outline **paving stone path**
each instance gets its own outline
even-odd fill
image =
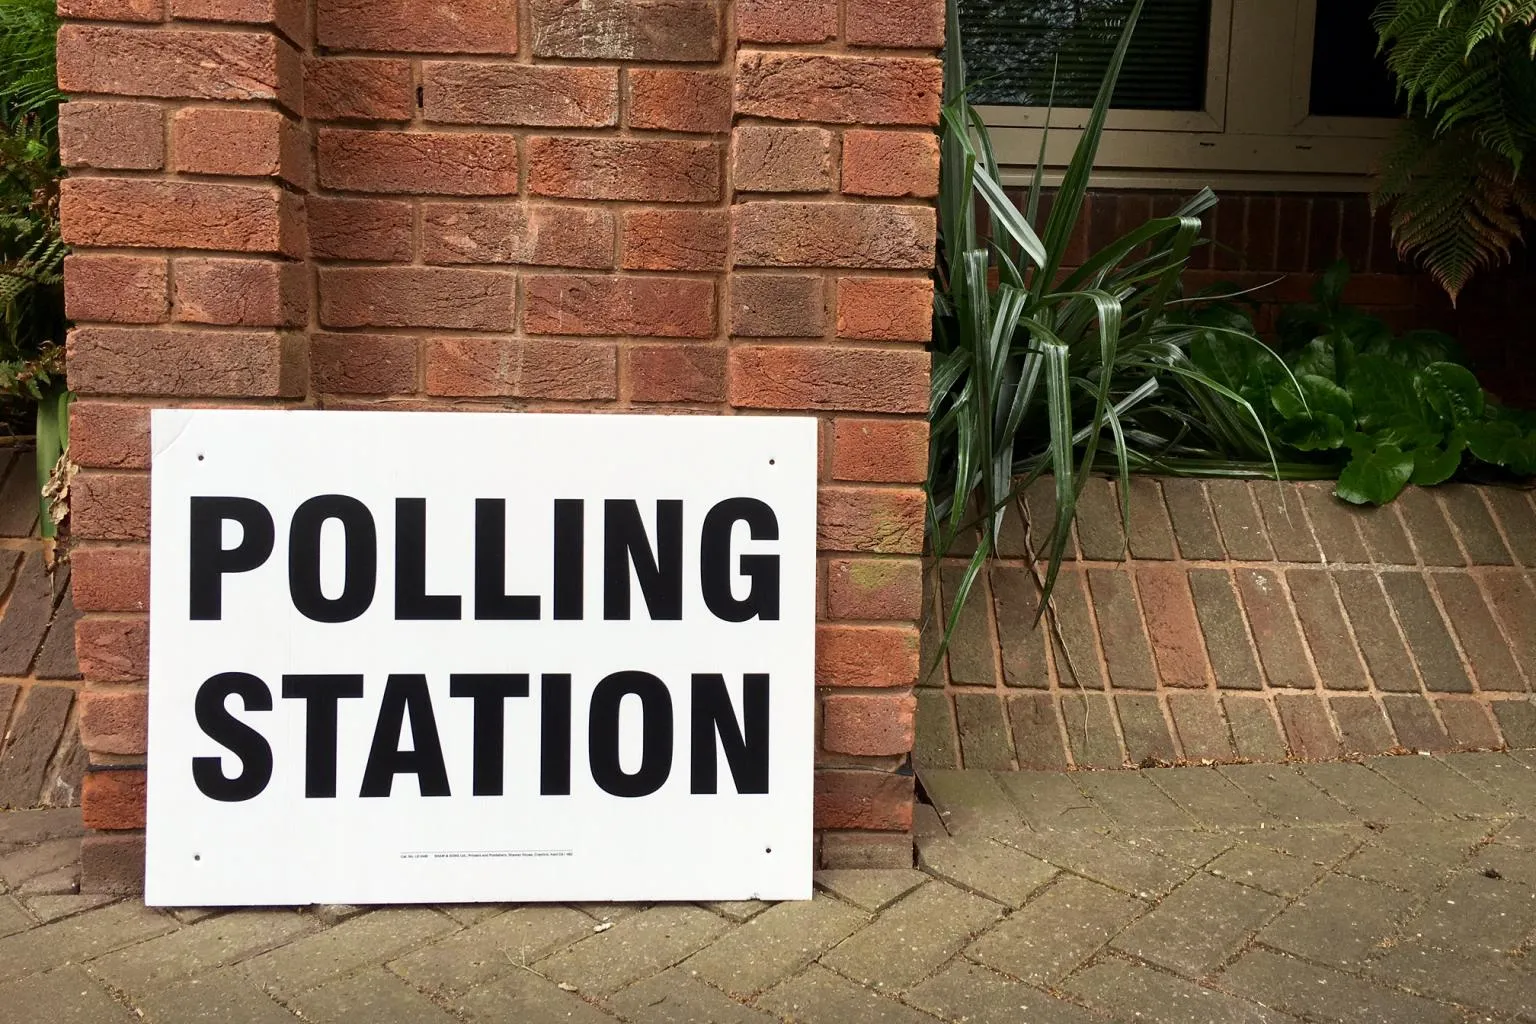
[[[1536,754],[1377,757],[1360,763],[1195,767],[1065,774],[928,771],[921,778],[932,805],[920,808],[919,869],[822,872],[814,901],[799,903],[475,906],[154,911],[137,901],[59,892],[60,858],[80,824],[68,811],[12,812],[0,818],[0,1024],[151,1021],[178,1024],[541,1022],[915,1024],[937,1020],[983,1024],[1253,1024],[1303,1021],[1390,1024],[1536,1021]]]

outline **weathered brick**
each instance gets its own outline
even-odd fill
[[[850,130],[843,134],[841,190],[845,193],[865,196],[931,198],[938,193],[939,149],[937,136],[925,132]]]
[[[909,488],[895,489],[886,488],[824,487],[818,495],[818,550],[825,552],[857,552],[877,554],[917,554],[921,552],[927,500],[921,490]]]
[[[167,261],[160,257],[145,257],[89,253],[74,253],[65,258],[65,308],[70,319],[76,322],[103,321],[126,323],[159,323],[165,320],[169,309]]]
[[[826,291],[823,279],[818,276],[794,274],[738,274],[731,276],[731,335],[739,337],[820,337],[825,330],[826,308]]]
[[[388,267],[372,268],[330,267],[319,271],[320,322],[329,327],[429,327],[511,331],[514,321],[515,275],[510,272],[451,268]]]
[[[613,267],[615,220],[612,212],[601,208],[576,207],[479,201],[428,203],[422,205],[421,247],[423,259],[430,264],[531,264],[599,269]]]
[[[704,338],[715,334],[715,289],[712,281],[659,277],[623,277],[549,274],[525,277],[523,327],[529,334],[620,335]]]
[[[22,703],[8,729],[4,755],[0,757],[0,808],[26,809],[34,806],[41,794],[48,764],[60,744],[74,696],[69,687],[34,685],[27,689]],[[36,649],[26,650],[20,674],[24,674]]]
[[[1504,535],[1520,563],[1528,567],[1536,567],[1536,508],[1532,504],[1529,492],[1511,487],[1490,486],[1483,489],[1483,495],[1492,508],[1502,526]]]
[[[1452,745],[1461,749],[1493,750],[1503,746],[1503,740],[1486,704],[1482,701],[1451,698],[1443,698],[1435,702],[1438,711]]]
[[[536,56],[631,61],[715,61],[720,53],[720,5],[714,0],[672,0],[666,4],[641,0],[530,0],[534,36],[533,51]]]
[[[145,861],[145,839],[143,834],[132,832],[85,835],[81,841],[81,874],[80,885],[82,893],[124,895],[142,892],[144,885]]]
[[[1511,749],[1527,749],[1536,748],[1536,705],[1526,701],[1498,701],[1490,704],[1506,744]]]
[[[165,0],[61,0],[56,6],[58,17],[71,19],[158,23],[165,19]]]
[[[341,50],[403,51],[421,53],[516,53],[518,48],[517,0],[457,0],[452,4],[422,6],[409,0],[316,0],[315,21],[318,42],[324,47]]]
[[[830,695],[822,699],[822,742],[824,749],[832,752],[856,755],[893,755],[906,754],[912,750],[916,699],[909,694],[894,695]]]
[[[137,829],[145,826],[146,778],[145,771],[138,769],[123,770],[99,770],[87,772],[84,778],[81,799],[84,826],[93,829]]]
[[[106,690],[86,689],[79,697],[79,726],[81,742],[92,753],[120,755],[141,755],[147,751],[147,695],[143,690],[115,689]]]
[[[1051,637],[1058,678],[1062,687],[1100,691],[1106,684],[1099,666],[1098,646],[1087,594],[1086,572],[1069,566],[1059,573],[1051,598],[1054,630]]]
[[[273,332],[141,329],[135,328],[79,327],[70,332],[67,353],[72,387],[83,393],[222,397],[291,397],[302,393],[306,374],[302,338]]]
[[[147,547],[137,546],[111,547],[92,545],[78,545],[71,552],[71,585],[76,608],[86,612],[143,612],[148,610],[149,594],[149,552]]]
[[[1528,579],[1517,573],[1489,573],[1484,579],[1490,603],[1511,642],[1511,649],[1530,680],[1536,683],[1536,590]]]
[[[886,832],[824,832],[819,835],[818,867],[825,870],[849,869],[856,870],[910,869],[913,859],[912,836],[905,831]]]
[[[1230,727],[1234,746],[1239,758],[1258,761],[1283,761],[1287,755],[1287,746],[1277,726],[1268,701],[1262,697],[1223,694],[1221,700]]]
[[[1217,478],[1206,481],[1206,489],[1219,526],[1226,551],[1232,559],[1243,561],[1268,561],[1275,557],[1263,522],[1260,518],[1247,481]]]
[[[729,236],[728,214],[722,210],[637,210],[624,213],[622,231],[622,264],[626,269],[668,271],[713,271],[725,269]]]
[[[1398,515],[1398,501],[1388,505],[1375,508],[1362,509],[1355,506],[1347,506],[1346,511],[1353,518],[1369,552],[1371,561],[1382,564],[1413,565],[1417,561],[1414,551],[1402,522]]]
[[[1384,574],[1381,581],[1391,601],[1427,689],[1432,691],[1453,692],[1471,692],[1471,684],[1460,656],[1453,643],[1439,609],[1431,595],[1424,577],[1417,573],[1396,572]]]
[[[673,345],[633,345],[626,348],[628,398],[638,402],[722,402],[726,393],[726,352],[723,347],[689,344]]]
[[[837,347],[763,346],[737,346],[730,351],[730,400],[736,407],[808,410],[819,409],[865,412],[926,412],[928,399],[928,356],[922,352],[897,352]]]
[[[1174,538],[1158,481],[1150,477],[1137,475],[1131,478],[1130,493],[1130,530],[1128,538],[1131,555],[1136,559],[1170,560],[1175,557]],[[1120,486],[1117,482],[1116,494],[1120,494]]]
[[[234,326],[301,326],[308,322],[309,275],[303,264],[255,259],[225,259],[188,258],[173,260],[175,319],[188,322]]]
[[[1505,637],[1493,617],[1475,579],[1468,574],[1435,574],[1434,583],[1446,615],[1460,641],[1462,650],[1470,663],[1480,690],[1500,690],[1521,691],[1529,689],[1514,659],[1510,643]]]
[[[982,690],[959,690],[952,694],[955,709],[962,767],[971,770],[1011,771],[1016,763],[1011,743],[1009,725],[1000,696],[994,689]]]
[[[1074,764],[1078,767],[1107,768],[1119,768],[1125,764],[1125,756],[1114,728],[1114,714],[1108,693],[1090,692],[1063,692],[1060,696],[1060,707]]]
[[[916,621],[922,614],[922,563],[913,558],[841,558],[831,560],[828,565],[827,610],[830,618],[846,620],[885,620]]]
[[[114,246],[203,249],[296,255],[303,240],[297,198],[274,186],[132,179],[72,178],[61,183],[61,223],[64,240],[76,246]]]
[[[301,39],[304,29],[304,11],[302,0],[170,0],[170,11],[173,21],[205,21],[267,25],[272,25],[291,39]]]
[[[149,170],[162,168],[165,157],[165,132],[163,111],[160,107],[147,103],[108,101],[75,101],[60,105],[58,131],[61,164],[71,168]]]
[[[319,392],[327,394],[371,394],[386,395],[409,394],[417,390],[419,358],[417,338],[394,335],[338,334],[316,333],[311,340],[310,364],[314,385]]]
[[[1011,687],[1045,688],[1049,686],[1049,673],[1046,661],[1045,642],[1046,621],[1037,621],[1040,589],[1029,569],[998,565],[991,567],[990,578],[999,633],[1004,684]]]
[[[825,129],[806,126],[744,125],[736,127],[732,139],[732,181],[738,192],[823,192],[832,188],[832,134]]]
[[[1285,577],[1311,653],[1325,689],[1367,689],[1367,675],[1353,644],[1343,610],[1326,573],[1321,570],[1292,568],[1286,571]]]
[[[721,193],[719,144],[706,141],[536,137],[527,140],[528,190],[534,194],[567,198],[667,202],[714,202]]]
[[[1128,759],[1132,763],[1149,767],[1152,763],[1168,765],[1176,759],[1170,732],[1158,699],[1152,695],[1117,694],[1115,699]]]
[[[1419,685],[1409,654],[1375,574],[1365,570],[1333,571],[1333,578],[1353,627],[1355,638],[1366,661],[1368,670],[1378,689],[1392,691],[1418,691]]]
[[[501,63],[492,64],[452,61],[428,61],[422,65],[423,115],[427,121],[440,123],[593,128],[616,125],[618,112],[618,72],[616,68],[566,67]]]
[[[1304,509],[1301,494],[1293,483],[1262,481],[1251,484],[1251,492],[1262,513],[1265,531],[1277,559],[1284,562],[1319,562],[1322,557],[1320,549],[1312,534]]]
[[[1184,758],[1193,761],[1230,761],[1235,755],[1225,718],[1216,696],[1208,693],[1170,693],[1168,699],[1169,710]]]
[[[848,0],[845,13],[846,37],[848,42],[857,46],[936,49],[943,45],[945,33],[945,5],[939,0]]]
[[[1437,494],[1473,565],[1513,565],[1513,559],[1483,498],[1483,488],[1464,484],[1449,484],[1437,489]]]
[[[991,714],[977,727],[998,730],[1000,706],[996,704],[993,690],[997,685],[996,644],[989,619],[990,598],[986,575],[976,575],[966,600],[956,616],[956,603],[967,572],[962,566],[952,565],[941,568],[940,580],[942,627],[950,633],[946,657],[950,683],[965,686],[985,686],[994,699]],[[1003,751],[1001,758],[1006,761],[1011,755],[1004,740],[997,744]],[[965,749],[965,721],[962,715],[962,749]],[[969,767],[998,767],[976,761]],[[957,700],[957,712],[961,710],[961,702]]]
[[[504,396],[576,401],[617,398],[617,352],[613,345],[584,342],[539,341],[527,344],[506,339],[444,338],[428,340],[426,351],[426,385],[429,394],[453,397]]]
[[[1088,574],[1102,644],[1112,686],[1116,688],[1156,689],[1157,677],[1130,574],[1117,569],[1091,569]]]
[[[933,306],[933,282],[928,278],[882,277],[843,277],[837,281],[837,336],[844,338],[867,340],[928,342],[932,334]]]
[[[937,125],[943,74],[937,59],[910,57],[865,57],[837,54],[742,51],[737,56],[735,99],[736,113],[781,120],[866,125]]]
[[[1216,569],[1191,569],[1189,579],[1216,686],[1222,689],[1260,689],[1262,683],[1252,644],[1228,572]]]
[[[924,207],[873,204],[764,201],[740,203],[732,207],[734,258],[736,266],[789,266],[927,270],[933,262],[936,224],[934,210]]]
[[[130,96],[232,100],[278,99],[280,42],[268,32],[136,28],[66,23],[58,31],[58,77],[60,89],[67,94],[107,94]]]
[[[344,259],[386,262],[401,262],[410,260],[413,243],[412,209],[410,204],[402,201],[308,196],[306,202],[307,223],[311,253],[319,259]]]
[[[149,408],[83,398],[70,403],[70,449],[72,461],[83,467],[132,469],[148,467],[150,459]]]
[[[306,57],[304,61],[304,104],[306,117],[317,120],[372,120],[405,121],[413,115],[415,105],[410,61],[397,59]]]
[[[832,473],[834,479],[861,482],[920,483],[926,480],[928,453],[928,424],[920,420],[860,419],[840,417],[833,422]]]
[[[1147,631],[1156,660],[1158,680],[1163,686],[1206,687],[1209,674],[1203,638],[1185,570],[1179,567],[1138,564],[1134,570],[1147,625]]]
[[[1020,770],[1058,770],[1066,767],[1065,747],[1061,737],[1061,729],[1054,701],[1048,693],[1008,695],[1007,703],[1017,762]]]
[[[1105,561],[1121,561],[1127,555],[1122,508],[1118,502],[1114,485],[1109,480],[1099,477],[1090,477],[1082,482],[1076,509],[1076,529],[1083,557],[1088,560]]]
[[[1424,696],[1416,695],[1385,695],[1382,700],[1400,745],[1410,750],[1424,750],[1435,751],[1449,749],[1448,736],[1433,714],[1429,701]]]
[[[1161,481],[1162,490],[1179,548],[1184,558],[1192,560],[1220,560],[1226,557],[1214,516],[1211,511],[1201,480],[1188,478],[1172,477]]]
[[[1325,559],[1330,562],[1364,563],[1370,559],[1370,555],[1355,525],[1359,513],[1351,511],[1353,507],[1332,496],[1331,485],[1312,482],[1306,482],[1295,485]]]
[[[815,774],[815,826],[819,829],[856,829],[907,832],[912,826],[913,776],[877,771],[834,770],[821,769]]]
[[[1401,516],[1421,560],[1427,565],[1461,566],[1466,564],[1466,560],[1432,490],[1418,487],[1408,487],[1392,504]]]
[[[145,617],[107,617],[98,615],[81,618],[76,625],[76,650],[81,672],[88,681],[106,683],[138,682],[147,678],[148,664],[148,623]]]
[[[816,629],[816,680],[818,686],[851,687],[905,687],[915,684],[920,670],[917,628],[910,626],[831,624],[822,623]]]
[[[324,187],[342,190],[383,193],[458,195],[512,195],[518,192],[518,151],[516,138],[508,135],[469,132],[441,133],[324,128],[319,133],[317,152],[319,181]]]
[[[290,180],[300,180],[301,168],[284,168],[284,136],[292,136],[299,130],[278,111],[227,107],[189,107],[176,111],[171,120],[173,142],[171,168],[178,172],[258,177],[283,175]],[[294,151],[291,142],[287,149]]]
[[[1271,571],[1241,568],[1236,571],[1236,578],[1246,614],[1269,686],[1310,689],[1317,683],[1307,662],[1306,652],[1279,575]]]
[[[143,541],[148,539],[149,486],[147,476],[136,473],[108,473],[93,472],[77,475],[73,485],[72,525],[74,534],[81,539],[92,540]]]
[[[732,117],[732,83],[728,76],[721,73],[664,69],[630,68],[627,73],[628,94],[627,123],[631,128],[663,130],[691,133],[723,133],[730,130]]]
[[[1394,747],[1396,742],[1381,707],[1372,696],[1365,695],[1353,696],[1337,696],[1330,698],[1329,705],[1337,723],[1344,753],[1372,755],[1386,753]]]
[[[739,0],[736,6],[736,25],[738,37],[742,42],[781,43],[820,43],[836,36],[838,15],[836,0]]]

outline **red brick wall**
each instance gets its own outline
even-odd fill
[[[81,397],[74,414],[75,516],[85,743],[97,764],[142,764],[147,663],[147,409],[166,403],[348,408],[816,413],[824,421],[818,687],[823,696],[816,803],[821,864],[910,863],[911,745],[922,541],[931,267],[933,260],[941,0],[675,0],[445,0],[441,3],[277,0],[61,0],[60,79],[72,99],[62,114],[65,236],[75,249],[67,270],[71,380]],[[86,812],[102,831],[86,839],[86,888],[131,887],[141,845],[142,788],[87,789]]]

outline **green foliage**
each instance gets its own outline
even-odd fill
[[[1420,330],[1396,337],[1380,320],[1342,305],[1340,299],[1349,271],[1341,262],[1324,274],[1316,288],[1315,302],[1288,308],[1280,319],[1281,351],[1279,359],[1215,337],[1192,349],[1196,362],[1250,400],[1286,458],[1315,463],[1322,475],[1338,474],[1337,496],[1356,504],[1381,504],[1393,500],[1408,483],[1433,486],[1460,472],[1468,457],[1521,475],[1536,473],[1536,424],[1488,399],[1472,373],[1463,366],[1455,341],[1439,332]]]
[[[1377,204],[1391,206],[1394,238],[1402,255],[1419,260],[1454,299],[1476,272],[1508,259],[1512,244],[1520,240],[1522,220],[1536,214],[1536,193],[1522,177],[1523,164],[1536,142],[1536,0],[1383,0],[1373,15],[1387,61],[1411,113],[1384,165],[1376,194]]]
[[[1240,328],[1182,295],[1181,275],[1216,197],[1205,189],[1168,216],[1153,218],[1064,273],[1112,93],[1142,2],[1130,11],[1080,142],[1040,228],[1041,170],[1039,163],[1022,211],[1005,194],[986,128],[966,99],[965,68],[959,45],[947,49],[941,147],[940,234],[931,407],[929,536],[935,552],[944,555],[962,532],[979,531],[979,544],[957,591],[949,630],[994,545],[1006,506],[1036,477],[1051,474],[1056,496],[1056,521],[1031,524],[1032,538],[1047,561],[1044,587],[1047,598],[1055,582],[1084,480],[1094,469],[1109,469],[1124,478],[1134,469],[1177,471],[1188,460],[1220,460],[1226,450],[1267,446],[1262,426],[1249,402],[1202,370],[1190,357],[1190,346],[1210,336],[1262,350],[1250,327]],[[990,216],[990,239],[976,226],[978,200]],[[959,39],[954,4],[950,4],[950,39]]]
[[[12,420],[24,414],[35,421],[40,492],[54,476],[66,441],[68,393],[64,381],[64,339],[66,324],[63,305],[62,268],[66,248],[60,236],[58,209],[59,166],[57,132],[58,91],[55,70],[55,38],[58,26],[53,0],[0,0],[0,395]],[[59,515],[52,501],[43,496],[43,533],[51,539]]]

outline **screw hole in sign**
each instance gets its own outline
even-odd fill
[[[200,854],[194,854],[194,858],[193,856],[194,861],[199,861],[202,859],[201,858]]]
[[[772,852],[771,846],[767,848],[765,848],[765,853],[767,854],[771,854]]]
[[[774,459],[770,459],[769,461],[769,465],[774,465],[776,464],[776,460]]]
[[[197,461],[204,461],[205,457],[202,453],[197,456]]]

